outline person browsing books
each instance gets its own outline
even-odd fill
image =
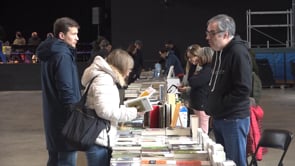
[[[210,80],[211,64],[213,52],[212,48],[206,47],[201,47],[197,44],[193,44],[187,48],[186,52],[186,56],[188,60],[188,65],[191,67],[188,71],[188,79],[187,77],[189,87],[183,87],[178,87],[179,91],[185,92],[187,88],[189,89],[189,106],[193,111],[199,118],[199,126],[204,132],[204,133],[208,134],[209,126],[209,117],[204,111],[206,107],[207,103],[207,98],[209,91],[209,87],[208,85]]]
[[[173,51],[167,49],[167,48],[163,48],[159,50],[160,57],[163,59],[165,59],[165,62],[164,75],[167,76],[170,68],[171,66],[175,67],[172,69],[174,69],[173,71],[176,77],[179,77],[181,80],[184,75],[184,70],[181,64],[181,63],[174,53]]]
[[[208,102],[206,112],[210,114],[213,118],[213,127],[216,143],[220,143],[224,147],[227,160],[233,160],[237,166],[247,166],[246,149],[247,139],[250,123],[250,101],[249,99],[252,87],[252,69],[251,56],[246,42],[241,39],[239,35],[236,35],[236,25],[233,18],[224,14],[219,14],[208,20],[207,24],[206,39],[211,47],[215,52],[212,63],[212,72],[209,84],[209,89]]]
[[[109,140],[110,146],[114,146],[117,130],[118,122],[124,122],[132,120],[137,117],[137,109],[134,107],[127,107],[124,105],[120,105],[120,99],[118,87],[121,87],[126,85],[125,81],[132,69],[134,63],[132,57],[125,51],[121,49],[114,49],[105,59],[100,56],[96,56],[91,64],[84,71],[81,79],[82,85],[86,87],[89,82],[93,77],[97,76],[90,87],[87,97],[86,106],[92,109],[94,109],[99,117],[109,120],[111,123],[111,127],[109,133],[105,130],[102,131],[97,138],[94,145],[87,150],[86,154],[88,162],[88,166],[93,166],[102,165],[106,166],[110,164],[109,157],[108,159],[109,152],[107,147]]]

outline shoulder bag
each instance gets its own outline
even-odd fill
[[[95,143],[96,138],[103,129],[107,129],[108,132],[110,128],[110,121],[99,117],[96,113],[94,109],[87,108],[85,105],[86,100],[88,92],[89,89],[93,81],[96,77],[96,75],[90,82],[86,89],[86,90],[82,97],[80,101],[74,105],[73,109],[71,109],[70,114],[62,130],[62,134],[65,138],[68,144],[72,147],[77,150],[82,150],[82,151],[86,150]]]

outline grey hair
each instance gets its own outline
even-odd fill
[[[223,31],[221,32],[227,31],[229,34],[229,36],[233,36],[235,35],[236,27],[236,26],[235,22],[233,18],[225,14],[221,14],[217,15],[208,20],[207,25],[208,25],[213,22],[216,22],[218,26],[217,26],[219,31]]]

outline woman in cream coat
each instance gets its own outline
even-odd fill
[[[129,74],[133,67],[134,63],[132,57],[125,51],[121,49],[115,49],[105,59],[100,56],[96,56],[91,65],[84,70],[81,81],[83,86],[87,87],[87,85],[93,77],[97,76],[94,80],[89,90],[87,98],[86,105],[90,108],[94,108],[98,116],[105,119],[109,120],[111,123],[111,128],[109,132],[103,130],[99,135],[96,140],[96,144],[87,150],[86,154],[88,162],[88,166],[101,165],[109,165],[108,151],[107,147],[110,140],[110,146],[113,145],[116,137],[117,131],[118,122],[122,122],[129,121],[137,117],[137,109],[134,107],[125,107],[124,105],[120,105],[120,100],[118,86],[125,86],[125,79]],[[109,135],[109,140],[108,139],[107,135]]]

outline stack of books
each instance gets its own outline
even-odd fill
[[[141,157],[141,146],[139,140],[139,136],[141,135],[135,134],[129,130],[119,130],[118,132],[117,139],[115,145],[111,148],[113,148],[111,163],[113,166],[118,165],[128,165],[133,166],[140,165]]]
[[[215,143],[203,133],[198,133],[200,140],[193,139],[191,136],[184,135],[181,131],[177,136],[177,131],[181,130],[173,130],[175,133],[171,135],[167,135],[167,128],[146,128],[148,129],[136,130],[119,130],[117,140],[115,146],[113,146],[113,153],[111,163],[114,166],[175,166],[179,165],[190,166],[208,166],[212,165],[213,161],[216,163],[221,161],[215,156],[223,156],[220,154],[224,154],[223,148]]]
[[[173,156],[171,156],[170,150],[166,143],[166,136],[142,136],[142,148],[141,165],[148,165],[152,164],[154,166],[154,165],[163,164],[164,161],[173,160]]]

